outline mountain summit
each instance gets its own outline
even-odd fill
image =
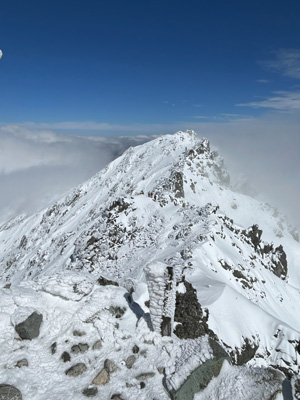
[[[270,205],[233,191],[223,160],[216,151],[211,150],[207,139],[200,139],[192,130],[159,137],[152,141],[130,149],[92,178],[67,194],[46,210],[36,215],[15,217],[0,228],[1,323],[0,394],[2,381],[21,390],[24,399],[82,399],[93,396],[105,399],[225,399],[288,399],[291,389],[297,397],[300,354],[300,323],[297,317],[297,306],[300,301],[299,239],[296,230]],[[34,327],[35,338],[22,337],[23,323]]]

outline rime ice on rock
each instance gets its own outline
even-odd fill
[[[173,267],[168,267],[165,263],[157,262],[145,268],[145,271],[149,294],[150,300],[150,313],[154,331],[158,332],[163,336],[171,336],[172,329],[174,318],[176,295],[176,285]]]

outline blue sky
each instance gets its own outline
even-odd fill
[[[299,0],[278,1],[274,0],[246,1],[203,0],[101,1],[97,0],[77,1],[62,0],[58,1],[12,0],[1,3],[0,46],[4,55],[0,62],[0,124],[22,124],[28,127],[50,129],[58,132],[87,133],[113,135],[131,132],[135,133],[168,132],[175,128],[197,127],[209,123],[220,123],[261,118],[266,114],[286,117],[287,113],[298,125],[300,109],[300,4]]]

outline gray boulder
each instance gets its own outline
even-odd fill
[[[19,389],[11,385],[5,384],[1,384],[0,387],[0,400],[22,400],[22,395]]]
[[[80,363],[76,364],[67,370],[66,369],[65,374],[69,376],[76,377],[80,375],[86,371],[87,369],[86,365],[83,363]]]
[[[37,312],[33,312],[27,319],[20,323],[15,326],[15,329],[19,336],[24,340],[31,340],[36,338],[39,336],[40,328],[41,322],[42,324],[43,316]]]
[[[25,366],[26,367],[28,367],[28,360],[25,358],[23,359],[18,360],[15,366],[19,368],[21,368]]]
[[[97,387],[93,387],[91,388],[87,388],[82,391],[83,395],[86,397],[95,397],[97,395],[98,391]]]
[[[79,354],[77,353],[82,353],[86,352],[89,348],[89,345],[86,343],[80,343],[77,345],[73,345],[71,349],[72,353]]]
[[[126,367],[129,369],[131,369],[134,364],[136,361],[136,357],[133,355],[129,356],[125,361]]]

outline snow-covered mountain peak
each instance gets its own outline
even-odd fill
[[[58,311],[61,320],[71,320],[65,316],[68,301],[80,325],[87,326],[93,337],[109,335],[112,339],[106,343],[105,351],[118,346],[122,336],[133,346],[132,336],[137,335],[139,341],[151,341],[158,346],[156,350],[149,350],[154,367],[163,362],[158,352],[169,360],[165,365],[165,380],[171,392],[179,388],[192,370],[213,357],[218,346],[224,346],[220,354],[234,363],[263,367],[274,366],[289,375],[299,373],[300,323],[295,316],[300,298],[300,272],[298,266],[300,250],[297,234],[283,217],[270,206],[232,190],[229,177],[222,158],[211,149],[207,139],[200,139],[193,130],[159,137],[148,143],[129,149],[92,178],[69,192],[46,210],[30,217],[20,216],[0,228],[0,265],[3,293],[9,312],[24,315],[35,306],[35,300],[58,304],[64,311],[47,310],[43,304],[38,303],[37,311],[47,315],[47,324],[52,327],[52,340],[59,334],[59,329],[52,326],[49,315],[54,318]],[[156,397],[165,399],[161,379],[156,379],[157,387]],[[144,397],[130,397],[152,399],[154,389],[146,391]],[[161,334],[173,337],[174,343],[161,338]],[[128,397],[132,386],[126,386],[124,381],[124,391]],[[120,319],[118,326],[111,321],[116,314]],[[133,315],[138,317],[140,326],[135,326]],[[89,358],[89,363],[96,366],[96,360]],[[120,371],[123,360],[117,357]],[[10,328],[4,325],[12,340]],[[145,369],[145,362],[140,359],[140,365]],[[25,296],[25,311],[21,308]],[[215,340],[219,345],[213,350]]]

